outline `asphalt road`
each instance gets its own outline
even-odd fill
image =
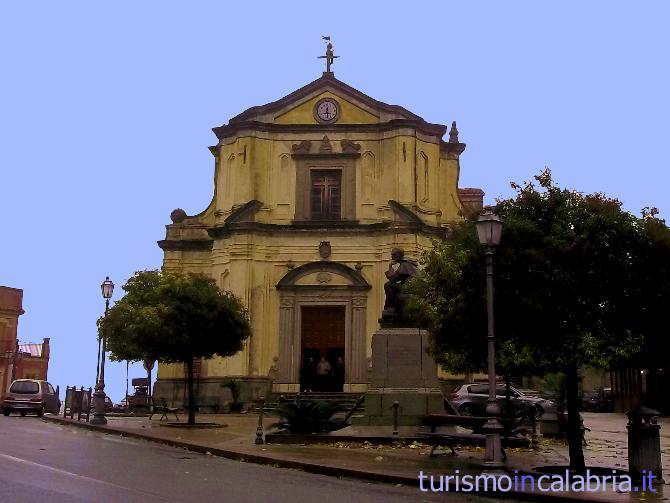
[[[0,417],[0,502],[77,502],[84,501],[107,502],[264,502],[317,503],[423,501],[489,502],[494,500],[465,495],[421,493],[418,488],[404,487],[317,475],[298,471],[244,463],[195,453],[154,443],[98,433],[79,428],[48,423],[34,417]]]

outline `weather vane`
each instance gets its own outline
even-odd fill
[[[330,41],[330,36],[324,35],[326,36],[321,36],[323,40],[327,41],[326,54],[318,57],[320,59],[326,59],[326,73],[331,73],[331,64],[333,64],[335,58],[339,58],[339,56],[335,56],[333,52],[333,47]]]

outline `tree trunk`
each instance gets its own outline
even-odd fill
[[[195,416],[194,393],[194,369],[193,358],[191,358],[187,361],[188,377],[187,375],[188,387],[188,425],[195,425]]]
[[[576,367],[570,367],[566,369],[566,391],[568,416],[567,427],[567,433],[569,449],[570,465],[570,469],[578,473],[585,473],[586,470],[582,442],[583,438],[583,434],[579,408],[579,393],[578,372]]]

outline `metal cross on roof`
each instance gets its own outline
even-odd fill
[[[326,59],[326,73],[332,73],[330,68],[333,63],[335,58],[339,58],[339,56],[335,56],[332,49],[333,49],[332,43],[330,41],[330,36],[322,36],[322,39],[328,42],[326,48],[326,54],[318,57],[320,59]]]

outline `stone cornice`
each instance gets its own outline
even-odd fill
[[[440,141],[440,153],[445,155],[447,159],[458,159],[465,149],[467,144],[461,143],[448,142]]]
[[[430,226],[421,222],[381,222],[369,224],[361,224],[356,221],[340,221],[338,222],[295,222],[291,224],[273,224],[254,222],[236,222],[208,228],[207,231],[212,240],[196,239],[197,240],[177,239],[161,240],[157,242],[159,247],[165,251],[211,251],[214,240],[228,237],[234,234],[256,233],[261,234],[308,234],[321,235],[325,233],[332,234],[357,234],[414,233],[418,232],[441,239],[446,239],[448,230],[443,227]]]
[[[0,308],[0,315],[15,316],[23,315],[26,312],[22,309],[18,310],[14,309],[6,308]]]
[[[321,153],[316,152],[314,153],[294,153],[290,156],[295,159],[337,159],[354,158],[358,158],[362,155],[359,153],[337,153],[339,152]]]
[[[212,240],[202,239],[169,239],[158,241],[159,248],[168,251],[195,251],[212,250],[213,239],[222,238],[238,233],[249,233],[272,234],[276,233],[305,234],[352,234],[389,233],[406,232],[413,233],[417,232],[442,238],[446,237],[447,229],[443,227],[432,226],[425,223],[410,209],[393,200],[388,201],[389,206],[396,215],[396,219],[391,221],[368,223],[361,223],[357,220],[320,221],[316,220],[296,220],[286,224],[264,223],[254,221],[255,214],[262,205],[261,201],[251,200],[235,210],[221,225],[210,227],[198,226],[206,231]],[[338,157],[347,154],[333,154]],[[315,156],[332,154],[314,154]]]
[[[234,136],[239,132],[245,130],[260,131],[276,133],[295,133],[302,134],[311,132],[320,133],[337,133],[386,132],[404,128],[408,128],[427,135],[442,138],[447,130],[446,126],[426,122],[422,120],[406,119],[394,119],[386,122],[370,124],[342,124],[338,123],[326,125],[322,124],[279,124],[254,121],[245,121],[232,123],[212,129],[219,140]]]
[[[362,224],[355,221],[325,222],[313,222],[295,222],[291,224],[273,224],[253,222],[238,223],[209,228],[207,233],[214,239],[226,237],[236,233],[260,233],[264,234],[285,233],[321,234],[325,233],[334,234],[345,234],[358,233],[362,234],[379,233],[420,232],[440,238],[444,238],[447,232],[446,228],[427,225],[423,223],[411,222],[382,222],[367,224]]]
[[[213,241],[200,239],[194,240],[186,240],[180,239],[178,240],[163,240],[157,241],[158,246],[165,251],[211,251],[213,243]]]

